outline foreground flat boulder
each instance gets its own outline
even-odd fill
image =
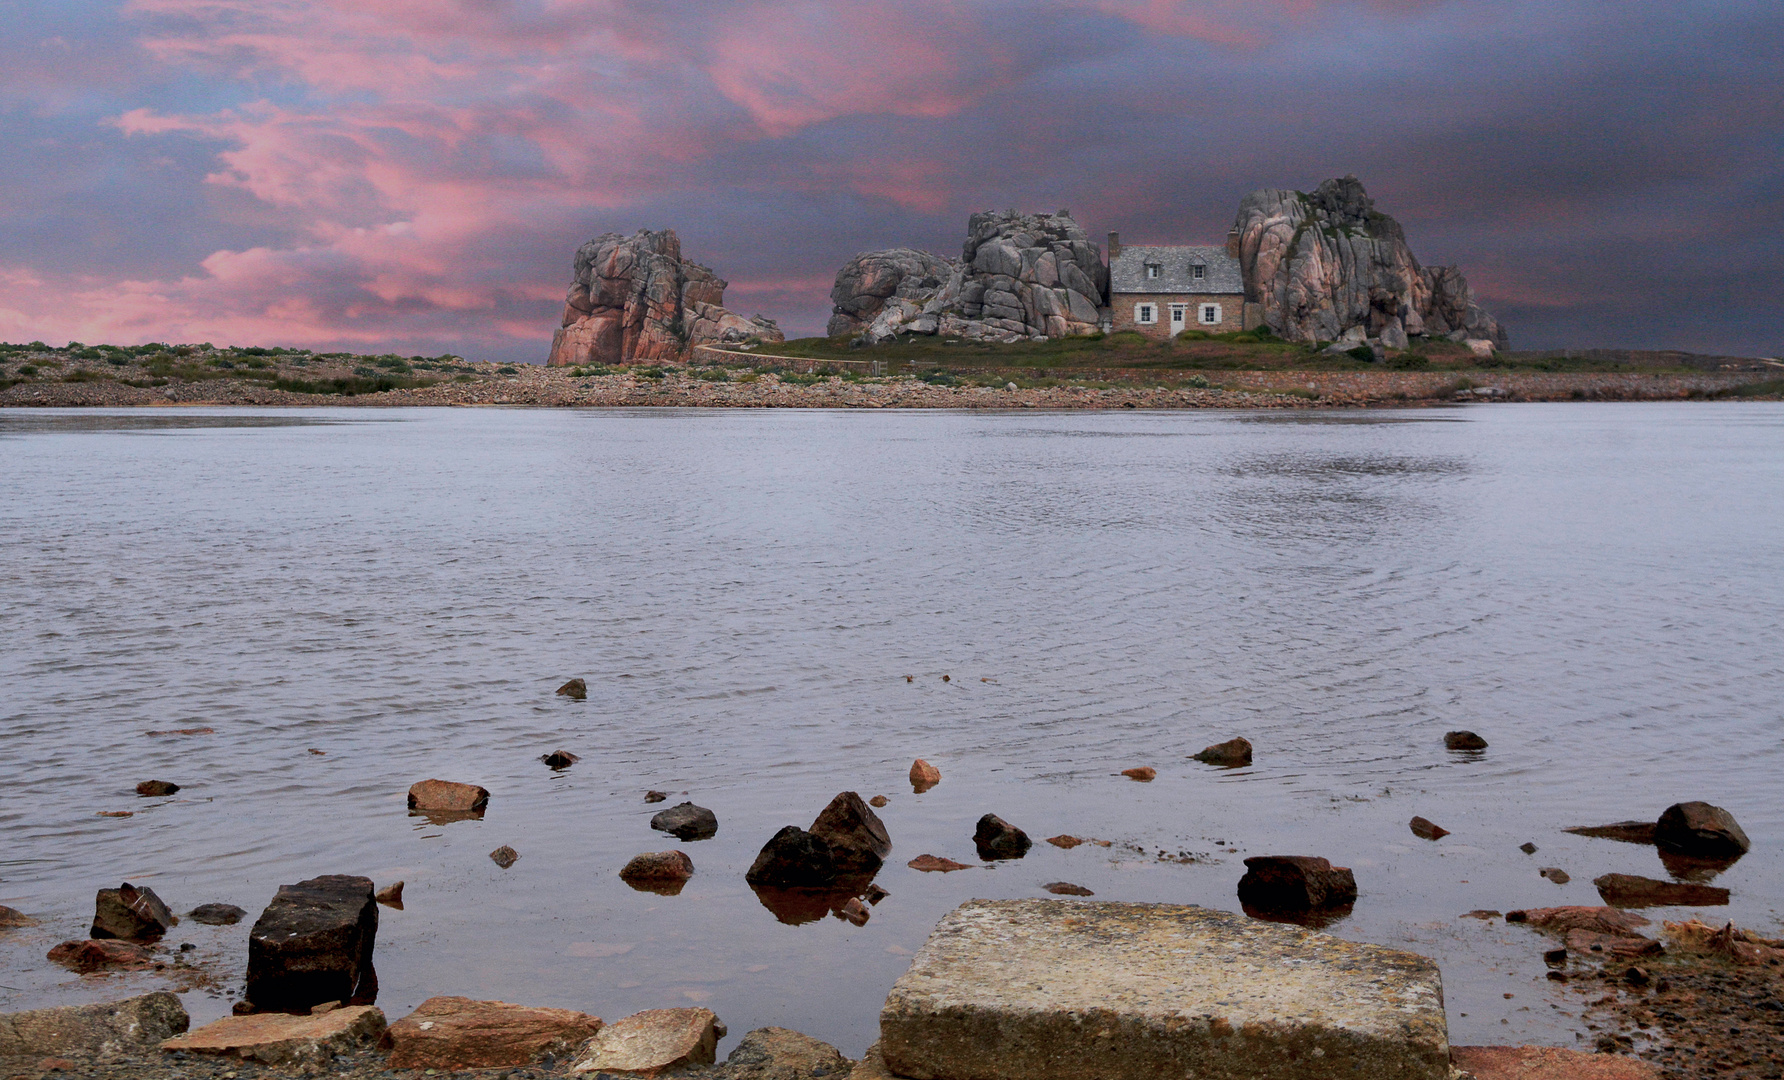
[[[530,1065],[547,1053],[561,1056],[576,1049],[599,1032],[603,1025],[598,1017],[572,1010],[534,1007],[451,996],[428,998],[412,1013],[391,1024],[384,1040],[391,1049],[387,1067],[452,1070]]]
[[[1227,768],[1250,765],[1252,761],[1252,743],[1241,737],[1237,737],[1225,742],[1208,746],[1193,756],[1194,760]]]
[[[348,1006],[317,1015],[294,1015],[283,1013],[265,1013],[227,1017],[184,1034],[163,1041],[162,1050],[233,1057],[274,1065],[320,1066],[339,1054],[348,1053],[378,1044],[387,1027],[382,1011],[372,1006]]]
[[[1032,846],[1032,842],[1024,831],[994,814],[985,814],[977,823],[973,839],[980,859],[987,861],[1022,858]]]
[[[187,1030],[190,1017],[176,995],[162,991],[111,1003],[56,1007],[0,1015],[0,1058],[33,1055],[57,1055],[72,1054],[102,1058],[142,1051]]]
[[[372,962],[378,921],[377,907],[370,878],[345,875],[327,875],[281,887],[250,932],[245,999],[253,1007],[266,1010],[306,1010],[321,1003],[375,998],[377,982]]]
[[[855,1063],[843,1056],[836,1047],[793,1030],[776,1027],[765,1027],[748,1032],[728,1056],[723,1067],[724,1080],[820,1080],[824,1078],[845,1079]]]
[[[1696,801],[1675,804],[1663,812],[1655,825],[1654,840],[1657,846],[1670,852],[1700,858],[1736,858],[1750,851],[1751,842],[1728,810],[1703,802]]]
[[[1478,1080],[1659,1080],[1661,1073],[1657,1066],[1626,1055],[1590,1053],[1550,1047],[1522,1046],[1458,1046],[1451,1049],[1452,1061],[1456,1068]]]
[[[1358,891],[1350,868],[1332,866],[1326,858],[1303,856],[1261,856],[1244,859],[1247,871],[1238,884],[1238,898],[1247,906],[1266,911],[1303,911],[1335,907],[1356,901]]]
[[[1730,891],[1724,888],[1691,883],[1674,883],[1633,875],[1612,873],[1595,878],[1594,884],[1605,903],[1620,908],[1666,906],[1720,906],[1729,904]]]
[[[829,846],[836,871],[841,875],[873,874],[879,870],[892,848],[888,833],[882,821],[856,792],[846,791],[837,795],[816,818],[808,831],[812,835],[822,839]]]
[[[436,824],[481,817],[487,808],[490,792],[478,785],[432,779],[416,782],[408,791],[407,804],[410,811],[427,817]]]
[[[102,889],[96,894],[94,919],[89,935],[96,939],[113,938],[134,941],[150,941],[158,939],[179,920],[151,888],[134,886],[127,882],[116,889]]]
[[[827,841],[795,826],[786,826],[777,832],[763,847],[746,875],[746,881],[757,888],[825,888],[834,884],[837,876],[833,857]]]
[[[717,1041],[723,1034],[723,1026],[712,1011],[702,1008],[652,1009],[626,1017],[602,1028],[570,1069],[571,1076],[605,1072],[648,1077],[715,1062]]]
[[[890,1074],[944,1080],[1142,1080],[1190,1076],[1230,1080],[1308,1080],[1349,1076],[1377,1080],[1449,1080],[1449,1056],[1440,977],[1436,963],[1417,954],[1345,941],[1317,932],[1193,906],[1045,900],[971,900],[944,917],[893,988],[881,1013],[880,1053]]]
[[[710,838],[716,834],[718,827],[716,816],[713,811],[688,801],[658,813],[650,819],[650,828],[668,833],[685,842],[690,842]]]

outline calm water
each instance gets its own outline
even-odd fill
[[[1653,850],[1563,835],[1563,826],[1657,815],[1669,802],[1700,797],[1732,809],[1757,849],[1717,879],[1735,892],[1727,917],[1778,934],[1783,880],[1784,409],[1769,404],[1504,405],[1371,414],[406,411],[0,412],[0,900],[47,921],[0,937],[0,1009],[119,995],[149,982],[75,979],[42,959],[54,941],[83,934],[97,887],[149,883],[178,911],[220,900],[258,912],[280,884],[331,871],[407,882],[407,909],[383,911],[376,957],[388,1014],[451,993],[620,1014],[701,1002],[739,1034],[767,1023],[799,1028],[858,1056],[875,1035],[877,1007],[935,921],[963,898],[1028,896],[1061,879],[1111,899],[1183,901],[1230,908],[1248,854],[1318,853],[1355,869],[1363,897],[1333,932],[1439,957],[1455,1042],[1574,1042],[1573,1003],[1543,978],[1540,939],[1521,928],[1457,917],[1469,909],[1598,902],[1590,879],[1609,870],[1665,876]],[[782,824],[805,824],[841,789],[885,795],[894,851],[871,922],[782,924],[742,881],[757,848]],[[1116,841],[943,876],[904,867],[925,851],[973,863],[973,821],[992,811],[1040,838],[1064,831]],[[493,793],[486,819],[438,827],[406,814],[405,789],[426,776],[482,783]],[[682,846],[647,827],[646,788],[682,793],[719,814],[717,838]],[[633,853],[684,848],[699,872],[679,897],[633,892],[615,874]],[[247,929],[186,924],[172,933],[239,986]],[[1256,744],[1255,768],[1217,771],[1187,756],[1236,733]],[[1464,726],[1492,741],[1484,755],[1446,754],[1441,734]],[[943,784],[914,797],[904,775],[916,755],[940,766]],[[138,799],[132,785],[153,777],[185,786],[173,800]],[[1454,830],[1435,844],[1409,834],[1414,813]],[[561,774],[536,759],[561,747],[583,758]],[[222,1014],[226,999],[188,994],[196,1018]],[[586,703],[552,695],[574,675],[589,680]],[[486,854],[505,843],[523,856],[504,872]],[[1141,763],[1160,771],[1151,785],[1115,775]],[[145,731],[197,726],[211,735],[155,738]],[[1566,887],[1537,877],[1543,865],[1570,872]]]

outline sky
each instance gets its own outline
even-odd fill
[[[1115,229],[1130,243],[1220,243],[1244,194],[1355,173],[1428,265],[1458,264],[1520,348],[1675,348],[1741,355],[1784,354],[1784,5],[1775,0],[899,0],[0,0],[0,340],[201,342],[542,361],[559,320],[575,248],[601,233],[675,228],[686,254],[728,278],[727,307],[778,319],[791,337],[823,332],[834,272],[859,251],[906,245],[958,256],[968,215],[984,209],[1069,210],[1097,239]]]

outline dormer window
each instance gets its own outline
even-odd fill
[[[1203,264],[1194,264],[1191,268],[1191,275],[1193,279],[1198,280],[1204,279],[1206,275],[1206,266]]]
[[[1160,264],[1154,263],[1147,263],[1145,266],[1145,275],[1147,279],[1156,279],[1160,277],[1162,268]]]

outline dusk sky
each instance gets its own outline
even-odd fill
[[[834,272],[858,250],[911,245],[958,257],[967,215],[983,209],[1070,210],[1091,233],[1150,243],[1221,242],[1243,194],[1258,187],[1311,188],[1327,177],[1356,173],[1427,265],[1458,263],[1520,348],[1623,346],[1778,356],[1784,349],[1784,4],[1776,0],[1362,0],[1087,0],[1083,2],[784,0],[1,0],[0,340],[279,345],[542,361],[557,324],[576,246],[601,232],[674,227],[687,253],[731,281],[726,306],[779,319],[790,337],[822,332]]]

